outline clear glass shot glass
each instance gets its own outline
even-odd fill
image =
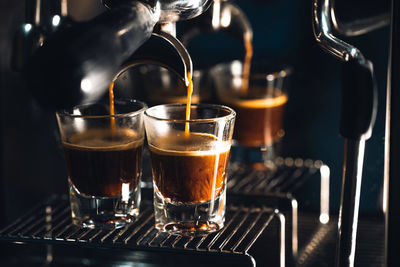
[[[56,114],[67,165],[70,203],[73,223],[81,227],[114,229],[122,227],[131,222],[138,215],[141,195],[140,184],[144,132],[143,113],[147,107],[145,103],[133,100],[115,100],[114,105],[115,115],[110,116],[110,108],[109,101],[77,106],[71,109],[58,111]]]
[[[212,68],[211,73],[218,97],[220,103],[228,105],[234,109],[237,113],[236,123],[234,135],[234,143],[241,147],[244,155],[252,152],[260,152],[262,161],[267,170],[274,171],[276,168],[274,161],[277,146],[284,135],[284,112],[288,99],[289,78],[291,74],[291,68],[285,67],[278,67],[272,68],[264,64],[260,64],[252,65],[250,75],[246,77],[243,76],[243,64],[239,61],[232,62],[218,65]],[[245,162],[250,156],[245,155]]]
[[[191,105],[190,112],[190,120],[186,120],[186,104],[166,104],[148,108],[145,113],[145,126],[152,167],[154,194],[155,225],[157,229],[180,235],[199,235],[216,231],[223,227],[225,216],[226,192],[226,173],[236,113],[230,108],[225,106],[208,104]]]

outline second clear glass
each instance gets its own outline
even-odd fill
[[[231,144],[235,118],[236,114],[233,110],[225,106],[200,104],[191,106],[190,113],[190,120],[186,120],[186,104],[169,104],[156,106],[148,109],[145,113],[145,127],[151,158],[154,188],[154,204],[156,228],[162,231],[185,235],[194,235],[213,232],[222,228],[224,223],[226,196],[226,172]]]

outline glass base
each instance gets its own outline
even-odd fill
[[[195,236],[208,234],[219,230],[224,227],[226,195],[226,190],[224,189],[214,201],[210,201],[199,203],[193,203],[189,204],[172,202],[162,196],[154,184],[154,207],[156,224],[155,225],[158,230],[178,235],[195,235]]]
[[[135,220],[139,213],[140,199],[140,186],[135,190],[130,192],[128,197],[123,199],[123,196],[103,197],[98,197],[85,195],[79,192],[69,179],[69,191],[72,219],[73,223],[78,226],[86,228],[91,228],[114,229],[121,228]]]

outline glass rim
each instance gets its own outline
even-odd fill
[[[191,104],[191,108],[194,107],[215,108],[227,110],[229,114],[223,116],[219,116],[214,118],[194,119],[188,119],[190,120],[182,119],[175,119],[159,118],[159,117],[148,114],[148,111],[162,106],[169,107],[183,107],[187,108],[185,103],[173,103],[171,104],[162,104],[151,107],[146,110],[145,109],[144,116],[159,121],[178,123],[205,123],[214,122],[223,119],[230,120],[236,117],[236,111],[231,108],[227,106],[218,104],[206,104],[202,103],[196,104]]]
[[[140,104],[141,108],[138,110],[133,111],[124,113],[120,113],[112,115],[111,114],[99,115],[88,115],[76,114],[72,114],[65,109],[56,112],[57,116],[76,118],[85,118],[92,119],[97,118],[95,119],[106,118],[118,118],[130,116],[142,113],[149,108],[145,102],[134,99],[117,99],[114,103],[121,101],[127,101],[125,102]],[[88,106],[95,105],[100,103],[102,102],[92,102],[94,103],[89,103],[78,105],[75,106],[70,109],[74,110],[72,109]]]
[[[243,73],[237,74],[239,73],[226,72],[226,70],[229,70],[233,64],[241,64],[241,67],[243,67],[244,62],[240,60],[234,60],[232,61],[218,64],[211,68],[219,74],[217,75],[236,77],[253,79],[252,78],[258,79],[262,79],[271,80],[279,78],[285,78],[291,75],[293,71],[293,67],[287,65],[283,65],[275,67],[274,70],[269,70],[267,69],[274,65],[269,64],[265,64],[256,62],[251,64],[251,66],[260,67],[265,68],[265,71],[255,70],[257,71],[252,72],[252,68],[249,75],[243,75]]]

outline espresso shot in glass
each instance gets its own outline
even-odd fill
[[[239,61],[234,61],[229,63],[217,65],[211,70],[214,83],[216,87],[219,101],[220,102],[233,108],[237,113],[234,135],[234,143],[244,149],[246,153],[252,151],[261,153],[261,159],[268,170],[275,171],[275,166],[274,161],[277,145],[284,135],[284,112],[288,99],[288,93],[289,77],[291,73],[291,68],[285,68],[273,67],[262,64],[252,65],[250,73],[247,77],[243,75],[243,64]]]
[[[162,231],[183,235],[199,235],[217,231],[223,227],[225,216],[227,168],[235,119],[235,112],[230,108],[225,106],[200,104],[190,106],[190,119],[186,121],[186,104],[167,104],[152,107],[145,111],[145,123],[147,139],[151,158],[153,179],[155,220],[156,228]]]
[[[67,166],[70,203],[73,223],[81,227],[113,229],[122,227],[134,220],[139,211],[141,193],[140,186],[144,132],[143,113],[147,107],[144,103],[133,100],[115,100],[113,106],[115,115],[110,115],[110,106],[109,101],[77,106],[69,110],[63,110],[56,113]]]

